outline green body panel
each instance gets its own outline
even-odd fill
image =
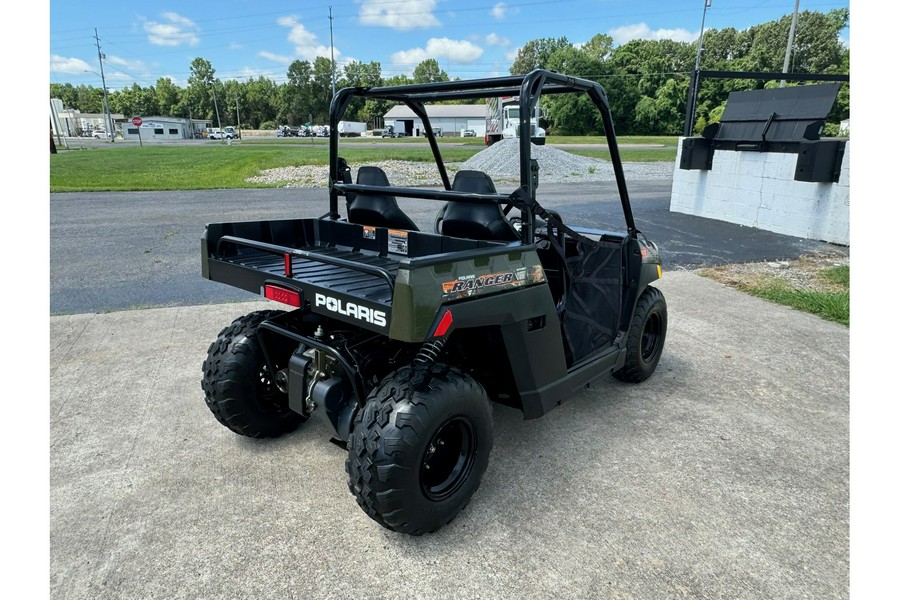
[[[402,263],[397,275],[392,305],[392,315],[389,336],[393,339],[408,342],[422,342],[427,339],[442,306],[456,302],[500,294],[505,295],[515,290],[534,285],[546,285],[542,265],[534,247],[515,246],[491,256],[479,256],[465,259],[442,262],[409,260]],[[466,326],[455,321],[455,327]],[[421,267],[415,263],[425,263]]]

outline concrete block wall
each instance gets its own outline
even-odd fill
[[[679,169],[682,147],[680,137],[670,205],[670,211],[716,219],[788,235],[849,245],[849,165],[850,143],[846,144],[839,181],[835,183],[814,183],[794,181],[797,155],[788,153],[715,151],[711,171]]]

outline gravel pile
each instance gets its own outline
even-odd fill
[[[537,160],[540,167],[539,176],[541,182],[550,183],[581,181],[613,181],[615,177],[611,162],[578,155],[547,145],[540,146],[531,144],[531,157]],[[472,157],[461,165],[460,169],[484,171],[496,181],[519,181],[519,142],[515,139],[505,139],[490,146]],[[674,167],[673,163],[665,162],[649,162],[647,163],[623,163],[626,179],[633,178],[648,179],[671,178]]]
[[[532,157],[538,161],[540,168],[540,181],[546,183],[611,181],[615,179],[612,164],[608,161],[581,156],[549,146],[539,146],[532,144]],[[463,163],[445,163],[451,179],[458,169],[485,171],[495,182],[519,182],[519,151],[518,140],[506,139],[489,146]],[[247,178],[248,182],[280,185],[284,187],[326,187],[328,180],[328,166],[297,166],[263,170],[258,176]],[[386,160],[370,164],[384,169],[391,184],[397,186],[433,186],[442,185],[434,163]],[[637,162],[624,164],[625,179],[667,179],[672,177],[674,164],[670,162]],[[356,180],[356,173],[353,169],[353,179]]]
[[[531,157],[539,162],[541,181],[553,181],[565,179],[556,179],[580,175],[593,175],[607,179],[614,179],[612,165],[608,162],[573,154],[550,146],[531,144]],[[483,171],[496,180],[517,180],[519,176],[519,141],[515,139],[504,139],[486,148],[462,164],[461,169]]]
[[[247,178],[248,182],[256,183],[279,184],[288,188],[327,187],[328,183],[328,166],[293,166],[264,170],[257,176]],[[434,162],[413,162],[393,160],[377,161],[368,165],[379,167],[384,170],[392,186],[430,186],[441,185],[440,177]],[[445,163],[452,181],[453,174],[459,167],[459,163]],[[356,180],[356,170],[351,167],[351,172],[354,183]]]

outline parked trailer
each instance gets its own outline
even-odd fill
[[[367,130],[367,125],[363,122],[339,121],[338,126],[338,132],[341,137],[357,137],[363,135]]]

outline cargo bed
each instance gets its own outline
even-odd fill
[[[400,270],[428,266],[443,262],[452,262],[461,251],[471,255],[504,252],[506,244],[455,238],[429,233],[372,227],[325,219],[287,220],[208,224],[202,240],[203,270],[204,277],[290,304],[288,297],[295,292],[296,301],[312,305],[314,311],[357,324],[363,314],[361,325],[377,332],[388,328],[394,300],[394,287]]]

